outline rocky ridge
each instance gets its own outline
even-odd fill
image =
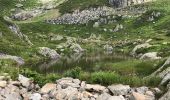
[[[67,100],[155,100],[155,94],[162,92],[157,88],[153,88],[143,87],[133,88],[128,85],[117,84],[113,85],[107,87],[96,84],[88,84],[84,81],[80,81],[79,79],[68,78],[64,78],[57,80],[56,79],[56,83],[48,83],[43,86],[44,87],[39,87],[39,85],[34,83],[32,80],[22,75],[19,75],[18,80],[19,81],[14,81],[10,79],[10,76],[6,73],[2,76],[0,76],[0,99],[7,100],[17,99],[18,100]]]

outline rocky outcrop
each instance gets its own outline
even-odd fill
[[[136,56],[137,54],[137,50],[144,48],[148,48],[152,46],[153,45],[151,45],[148,43],[143,43],[145,44],[140,44],[134,47],[135,48],[131,51],[131,55]]]
[[[109,0],[109,4],[116,8],[125,7],[138,4],[149,2],[154,1],[152,0]]]
[[[0,53],[0,59],[10,59],[15,61],[19,64],[17,65],[23,65],[25,63],[23,58],[15,56],[9,55],[4,54]]]
[[[39,9],[34,9],[36,10],[31,10],[25,11],[27,10],[22,10],[18,12],[13,14],[11,17],[12,19],[20,21],[22,20],[26,20],[32,18],[33,17],[37,17],[35,16],[39,15],[43,13],[43,10]]]
[[[168,91],[158,100],[170,100],[170,89],[168,89]]]
[[[104,6],[105,7],[92,8],[81,11],[77,10],[72,13],[73,14],[65,14],[62,16],[58,18],[49,20],[46,20],[47,23],[56,24],[85,24],[89,22],[90,21],[98,19],[103,16],[106,16],[114,14],[115,10],[112,8]],[[94,25],[95,27],[99,25]]]
[[[45,57],[49,57],[51,59],[58,59],[60,56],[56,51],[47,47],[39,47],[38,53]]]
[[[19,27],[15,24],[11,24],[9,27],[10,30],[22,40],[29,44],[29,45],[33,45],[31,41],[29,40],[28,36],[24,34],[21,32]]]
[[[170,57],[168,58],[167,59],[162,66],[153,73],[152,72],[151,76],[159,75],[158,76],[163,79],[167,74],[167,77],[170,72],[170,69],[168,68],[164,70],[162,70],[164,67],[170,65]]]
[[[3,100],[5,99],[10,100],[155,100],[154,92],[153,92],[148,88],[131,88],[127,85],[120,85],[122,84],[116,85],[112,85],[107,88],[107,87],[96,84],[86,84],[86,82],[82,81],[81,81],[78,79],[68,78],[64,78],[57,80],[56,79],[56,83],[47,83],[41,88],[37,85],[39,84],[33,84],[33,82],[28,78],[22,75],[19,75],[19,81],[13,81],[10,79],[4,79],[4,78],[0,80],[0,99]],[[4,77],[5,76],[0,76],[0,77]],[[138,91],[142,91],[143,92],[138,92]],[[162,99],[160,100],[165,100],[163,99]],[[133,98],[135,99],[130,99]]]

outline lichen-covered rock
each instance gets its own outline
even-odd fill
[[[51,59],[56,59],[60,57],[60,55],[54,50],[47,47],[39,47],[39,49],[38,53],[46,57],[49,57]]]

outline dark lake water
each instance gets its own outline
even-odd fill
[[[104,63],[111,63],[124,61],[132,58],[124,54],[112,53],[97,52],[99,53],[77,53],[69,55],[63,56],[60,59],[56,60],[51,60],[38,63],[35,65],[31,67],[33,69],[40,73],[45,73],[43,74],[52,73],[61,73],[61,74],[66,71],[72,69],[76,67],[81,67],[82,69],[82,70],[90,72],[99,71],[101,66],[100,65]]]

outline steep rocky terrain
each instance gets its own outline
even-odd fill
[[[169,0],[37,0],[0,0],[0,83],[0,99],[9,99],[13,98],[39,100],[57,99],[72,100],[76,99],[99,100],[158,100],[169,100],[170,95],[169,91],[170,73],[169,69],[170,61],[170,41],[169,43],[170,35],[169,31],[170,17],[170,4]],[[64,77],[73,77],[71,78],[62,78]],[[14,92],[14,96],[10,94]]]

